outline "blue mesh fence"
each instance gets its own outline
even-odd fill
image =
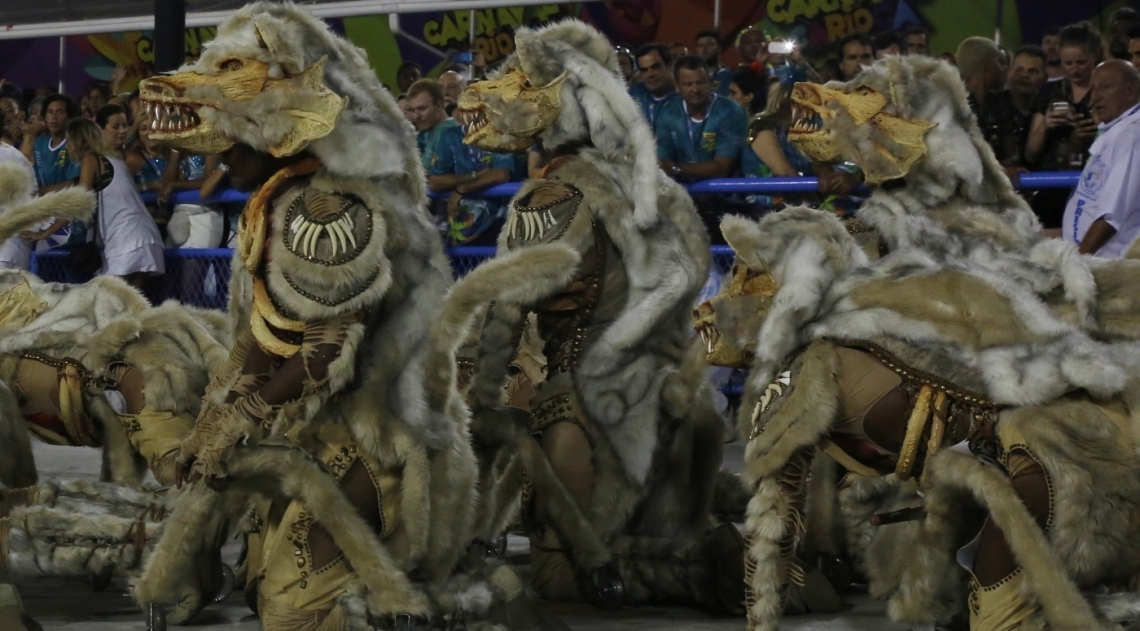
[[[206,308],[225,309],[228,299],[228,284],[232,251],[228,249],[172,249],[165,252],[166,273],[151,284],[147,291],[148,297],[156,304],[168,299],[176,299],[185,304]],[[727,178],[696,183],[688,186],[690,193],[701,194],[806,192],[818,190],[817,178]],[[484,246],[451,247],[446,250],[456,277],[462,277],[483,261],[493,256],[496,248]],[[1041,172],[1021,175],[1019,185],[1023,189],[1063,188],[1075,186],[1079,177],[1077,172]],[[65,252],[48,251],[34,255],[31,271],[49,282],[65,282]],[[708,284],[702,293],[706,297],[716,293],[724,276],[731,268],[733,255],[728,246],[712,246],[713,265]],[[175,203],[232,203],[245,201],[247,195],[233,190],[225,190],[205,201],[195,191],[185,191],[173,195]],[[518,189],[519,183],[508,183],[492,187],[477,195],[484,197],[511,197]]]
[[[226,249],[170,249],[165,251],[165,274],[156,278],[150,283],[145,292],[154,305],[169,299],[175,299],[185,304],[204,308],[225,309],[228,301],[228,288],[232,250]],[[66,252],[48,251],[34,255],[31,271],[45,281],[54,282],[65,282]]]

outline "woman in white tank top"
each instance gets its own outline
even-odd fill
[[[81,163],[80,184],[96,193],[99,201],[94,239],[100,241],[104,263],[101,274],[120,276],[131,285],[141,288],[148,275],[163,274],[165,270],[162,239],[156,224],[148,212],[135,186],[134,181],[125,163],[114,156],[105,145],[101,131],[95,123],[85,119],[74,119],[68,123],[66,132],[72,158]]]

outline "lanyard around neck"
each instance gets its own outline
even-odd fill
[[[698,125],[694,121],[688,110],[687,103],[682,101],[683,111],[684,109],[687,130],[690,141],[695,149],[698,147],[696,137],[703,135],[703,129],[710,117],[717,95],[716,93],[712,93],[705,111],[705,115]]]

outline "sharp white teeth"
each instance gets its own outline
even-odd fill
[[[711,337],[710,337],[707,342],[707,353],[710,355],[713,349],[713,343]]]
[[[510,218],[508,229],[508,234],[511,239],[517,239],[518,235],[517,230],[518,226],[519,212],[512,212]]]
[[[155,117],[151,119],[150,131],[157,131],[158,129],[158,124],[159,122],[157,117]]]

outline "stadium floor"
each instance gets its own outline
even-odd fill
[[[83,583],[51,579],[18,585],[27,610],[47,631],[141,631],[144,627],[142,618],[133,602],[125,593],[125,583],[115,583],[104,593],[94,593]],[[693,610],[676,608],[642,608],[607,613],[587,606],[573,606],[553,604],[546,605],[550,611],[557,614],[575,631],[615,631],[631,629],[650,629],[664,631],[744,631],[743,619],[711,618]],[[837,615],[792,617],[784,620],[780,628],[789,631],[904,631],[908,627],[887,621],[885,603],[874,601],[865,596],[848,597],[848,611]],[[37,443],[34,448],[42,478],[97,478],[99,467],[99,453],[93,449],[54,447]],[[261,625],[246,606],[240,593],[236,593],[223,603],[210,607],[188,628],[199,630],[257,631]],[[726,467],[738,469],[743,455],[743,445],[740,441],[726,446]],[[513,536],[508,554],[516,558],[527,553],[525,539]]]

